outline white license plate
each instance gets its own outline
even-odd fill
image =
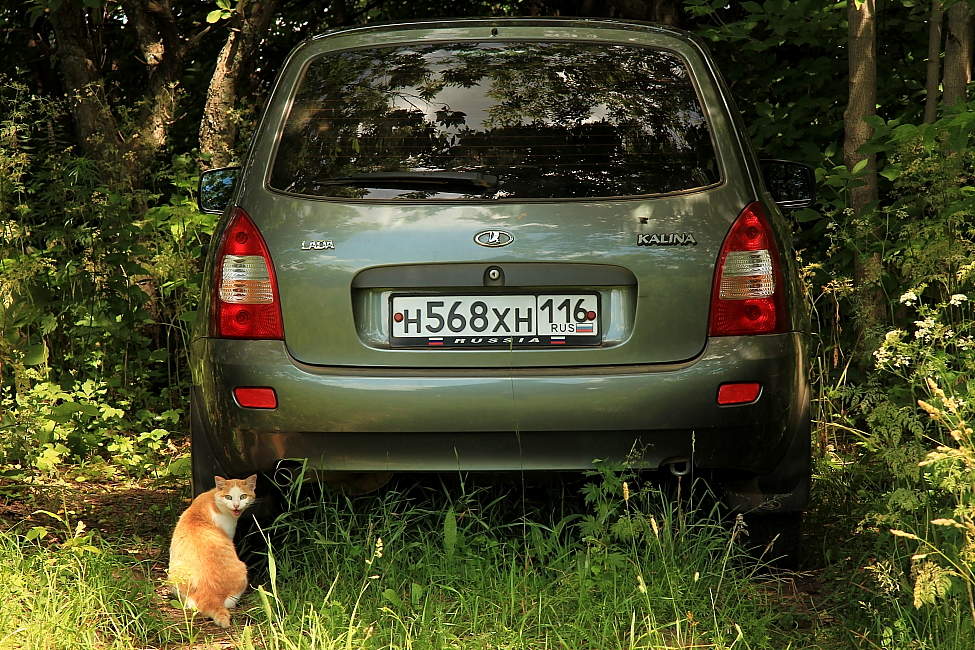
[[[598,295],[594,294],[526,294],[522,295],[472,296],[393,296],[390,307],[391,341],[394,345],[417,345],[455,347],[476,346],[587,345],[597,344],[600,340]]]

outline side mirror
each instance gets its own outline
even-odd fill
[[[796,209],[810,206],[815,201],[815,174],[813,168],[804,164],[783,160],[765,159],[760,162],[765,183],[768,190],[778,205],[784,209]]]
[[[201,212],[211,214],[222,214],[229,203],[240,168],[236,167],[226,167],[204,171],[200,176],[198,191],[198,205]]]

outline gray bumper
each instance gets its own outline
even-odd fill
[[[591,467],[593,459],[623,460],[628,457],[648,469],[672,460],[690,458],[695,466],[759,473],[773,471],[797,435],[808,435],[808,391],[801,338],[793,334],[711,339],[702,355],[687,363],[662,365],[516,369],[404,369],[307,366],[292,359],[282,341],[196,340],[192,347],[194,398],[199,401],[215,460],[231,475],[271,470],[281,458],[307,458],[313,467],[349,471],[564,470]],[[764,388],[759,400],[751,405],[720,407],[715,402],[719,384],[734,381],[760,381]],[[272,386],[280,403],[275,411],[240,408],[231,394],[234,386]]]

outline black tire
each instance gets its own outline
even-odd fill
[[[752,513],[744,515],[748,533],[746,544],[753,555],[762,562],[778,568],[793,570],[799,568],[801,556],[801,534],[802,512],[781,512],[777,513]]]
[[[259,473],[255,503],[243,513],[238,523],[235,538],[235,545],[239,559],[247,565],[249,582],[253,585],[265,583],[269,579],[268,562],[268,544],[275,546],[276,531],[273,525],[278,516],[285,510],[285,500],[280,488],[264,475]]]
[[[213,454],[205,425],[197,399],[191,396],[190,403],[191,462],[192,476],[192,489],[194,497],[214,487],[214,476],[222,473]]]

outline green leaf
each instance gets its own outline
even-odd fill
[[[189,477],[191,474],[192,465],[190,456],[186,455],[171,462],[168,467],[166,473],[167,475],[175,477]]]
[[[416,607],[420,606],[422,603],[425,591],[423,586],[415,582],[411,584],[410,595],[412,605]]]
[[[223,11],[219,9],[211,11],[207,14],[206,19],[206,23],[215,23],[219,21],[223,16]]]
[[[50,412],[53,419],[58,422],[62,422],[67,421],[70,417],[76,413],[83,412],[84,408],[80,403],[73,401],[67,401],[53,407]]]
[[[231,9],[229,0],[217,0],[215,5],[221,9],[229,11]]]
[[[401,599],[397,593],[392,589],[388,588],[384,590],[382,595],[384,599],[391,604],[399,608],[402,608],[403,604]]]
[[[856,163],[852,169],[851,173],[855,175],[864,170],[868,166],[869,159],[865,158]]]
[[[34,526],[24,535],[24,540],[28,542],[45,537],[48,533],[47,527],[41,526]]]
[[[452,506],[446,513],[443,526],[444,544],[445,551],[448,557],[452,556],[456,547],[457,539],[457,524],[456,515]]]
[[[23,363],[28,366],[46,364],[48,357],[48,350],[45,343],[40,343],[42,344],[33,345],[28,348],[24,355]]]
[[[891,181],[896,180],[900,176],[901,172],[900,168],[892,167],[888,167],[883,170],[879,172],[879,175]]]
[[[865,117],[864,116],[863,121],[875,129],[883,129],[886,127],[886,123],[883,118],[877,115],[869,115]]]
[[[822,214],[817,211],[810,208],[804,208],[795,212],[795,216],[794,217],[797,222],[804,223],[815,221],[822,219]]]

